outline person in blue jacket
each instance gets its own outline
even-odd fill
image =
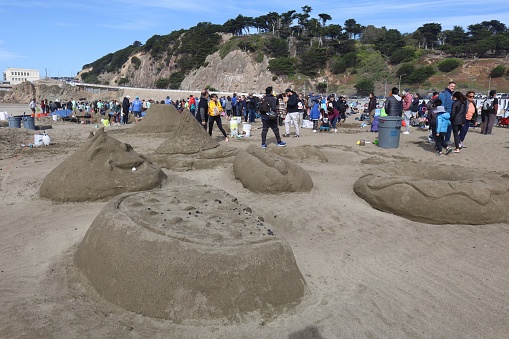
[[[316,133],[318,129],[318,124],[320,117],[320,108],[321,98],[318,98],[313,101],[313,106],[311,107],[310,114],[310,119],[312,120],[313,124],[313,132]]]
[[[442,105],[447,113],[451,114],[452,112],[453,99],[452,98],[453,93],[455,92],[456,84],[456,83],[452,81],[448,83],[448,87],[443,90],[439,95],[439,99],[442,101]],[[452,131],[452,127],[449,127],[448,131],[446,133],[445,138],[445,142],[449,144]]]
[[[142,106],[143,106],[142,102],[139,98],[139,96],[136,96],[134,101],[132,102],[131,106],[131,110],[133,113],[135,120],[135,122],[137,122],[142,119],[141,118]]]
[[[448,146],[445,141],[445,137],[448,130],[451,126],[450,115],[443,106],[438,106],[435,108],[436,120],[437,120],[436,124],[436,154],[440,156],[443,155],[442,151],[444,146],[446,149],[446,156],[452,152],[452,148]]]

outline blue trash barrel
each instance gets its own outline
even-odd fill
[[[378,146],[384,148],[398,148],[399,146],[400,135],[402,118],[395,116],[386,116],[382,117],[379,117],[379,125]]]
[[[35,130],[35,121],[34,117],[30,116],[23,116],[22,121],[23,119],[23,128],[33,130]]]
[[[9,126],[7,127],[12,128],[21,128],[21,123],[22,117],[20,116],[12,116],[8,118]]]

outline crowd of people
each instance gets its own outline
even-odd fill
[[[229,138],[222,125],[222,116],[229,120],[233,117],[243,119],[245,123],[254,123],[259,120],[262,124],[262,147],[267,148],[266,139],[268,128],[272,129],[276,137],[278,146],[286,146],[280,137],[300,137],[300,130],[306,119],[310,124],[314,133],[321,131],[330,131],[337,133],[338,126],[342,125],[350,113],[359,112],[358,101],[348,104],[345,97],[332,94],[328,96],[316,95],[312,92],[306,96],[289,88],[282,93],[275,93],[272,87],[268,87],[264,96],[259,97],[251,93],[244,95],[219,96],[206,90],[202,91],[199,98],[192,95],[184,99],[172,100],[169,96],[159,101],[141,99],[137,95],[132,102],[128,94],[120,101],[77,101],[72,98],[66,102],[40,100],[40,112],[49,114],[59,109],[66,109],[83,116],[98,113],[108,119],[110,125],[128,124],[131,114],[134,118],[134,123],[139,122],[153,103],[173,105],[181,113],[188,110],[211,135],[215,123],[227,142]],[[410,126],[419,126],[430,130],[429,142],[434,143],[437,155],[460,153],[465,146],[465,139],[470,127],[480,127],[482,135],[492,134],[493,127],[503,119],[509,121],[509,112],[499,117],[499,101],[496,97],[496,90],[491,90],[481,107],[476,103],[474,91],[468,91],[465,95],[459,91],[455,91],[456,83],[451,81],[442,92],[434,92],[432,97],[426,101],[420,97],[419,93],[411,93],[409,89],[404,89],[401,93],[395,86],[383,103],[371,92],[369,96],[369,102],[364,105],[360,119],[368,121],[373,132],[378,124],[377,119],[379,115],[397,116],[403,119],[402,134],[410,134]],[[36,99],[32,99],[29,106],[34,115],[39,111]],[[279,130],[284,125],[284,133],[280,135]],[[509,111],[509,101],[504,109]]]
[[[420,123],[424,122],[431,133],[429,137],[430,143],[435,143],[435,150],[437,155],[446,155],[452,153],[460,153],[462,148],[465,148],[465,138],[471,126],[474,128],[479,126],[483,135],[492,135],[494,125],[507,117],[508,112],[498,116],[499,108],[504,112],[509,111],[509,107],[499,107],[499,101],[496,96],[496,90],[491,90],[487,98],[479,106],[475,100],[475,91],[467,91],[465,95],[460,91],[455,91],[456,83],[451,81],[442,92],[434,92],[432,97],[428,101],[419,99],[419,93],[411,94],[408,89],[403,90],[400,97],[398,88],[394,87],[384,104],[384,113],[389,116],[398,116],[403,118],[405,130],[402,134],[410,134],[410,126],[414,124],[413,121]],[[370,105],[370,120],[373,125],[375,117],[376,108]],[[452,135],[454,142],[450,141]]]

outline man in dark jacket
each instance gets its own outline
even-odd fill
[[[262,100],[262,104],[260,108],[261,118],[263,124],[261,138],[262,136],[262,147],[263,149],[267,148],[266,141],[267,132],[269,127],[271,128],[275,135],[277,143],[277,146],[282,147],[286,146],[286,143],[282,141],[279,133],[279,129],[277,119],[269,119],[266,113],[267,107],[264,108],[264,100],[268,105],[268,109],[273,112],[276,112],[277,106],[277,100],[273,94],[273,87],[267,87],[265,96]]]
[[[203,129],[207,129],[208,115],[208,100],[209,94],[207,90],[202,90],[201,95],[198,106],[198,110],[196,114],[196,118],[200,124],[205,128]]]
[[[122,124],[127,124],[129,119],[130,101],[130,96],[128,95],[124,97],[122,104]]]
[[[296,131],[295,137],[299,137],[300,133],[299,126],[299,109],[298,105],[299,103],[299,99],[297,93],[292,90],[289,87],[285,92],[288,98],[287,105],[287,114],[285,120],[285,131],[286,133],[282,136],[289,137],[290,133],[290,121],[292,121],[295,127]]]
[[[398,94],[399,94],[399,89],[395,87],[391,90],[392,95],[388,97],[386,101],[384,106],[387,116],[396,116],[401,117],[402,115],[403,110],[402,99]]]
[[[374,120],[375,113],[376,107],[377,99],[374,94],[374,92],[370,92],[369,97],[368,109],[370,120],[370,124],[372,124]]]

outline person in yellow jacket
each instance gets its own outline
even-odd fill
[[[212,136],[212,131],[214,123],[215,122],[216,122],[219,129],[223,134],[225,138],[226,142],[228,142],[228,138],[226,133],[223,127],[222,128],[221,114],[223,111],[223,109],[218,99],[218,98],[217,94],[212,94],[211,97],[208,107],[208,111],[209,117],[208,121],[209,125],[209,135]]]

